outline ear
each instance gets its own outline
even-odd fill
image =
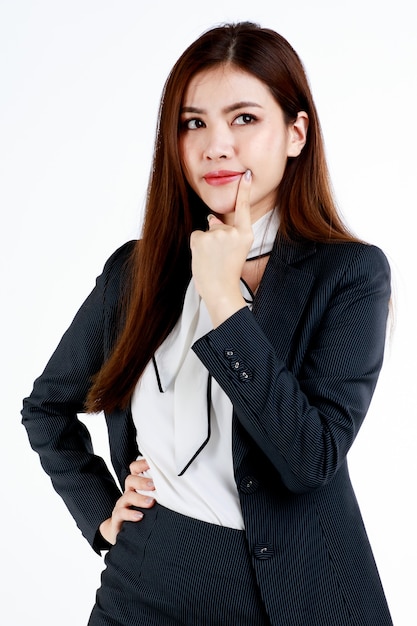
[[[305,111],[298,112],[296,120],[290,124],[288,128],[289,132],[287,157],[297,157],[301,152],[306,142],[309,122],[308,116]]]

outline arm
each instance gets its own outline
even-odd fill
[[[367,412],[382,363],[384,349],[390,284],[389,267],[383,254],[375,247],[363,245],[344,270],[337,284],[328,295],[327,306],[316,330],[304,339],[306,350],[301,364],[295,376],[277,356],[271,342],[248,309],[241,309],[196,343],[193,349],[231,399],[239,422],[276,468],[288,489],[295,492],[304,492],[318,488],[327,483],[343,462]],[[250,376],[246,379],[241,377],[242,367],[237,370],[230,366],[230,347]]]
[[[107,263],[92,292],[81,307],[40,377],[35,381],[32,394],[24,400],[22,416],[32,448],[39,454],[42,466],[49,475],[56,491],[60,494],[83,534],[97,551],[102,547],[97,530],[101,522],[111,516],[115,504],[121,494],[103,460],[94,454],[89,432],[76,415],[84,411],[84,403],[93,374],[99,370],[104,358],[105,309],[110,290],[109,285],[111,277],[120,273],[131,244],[127,244],[113,255]],[[113,288],[113,298],[117,303],[118,292]]]

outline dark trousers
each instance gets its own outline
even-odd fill
[[[270,624],[260,597],[247,548],[244,532],[196,520],[179,514],[156,504],[152,509],[146,510],[143,520],[136,523],[125,523],[118,537],[116,545],[111,548],[105,558],[106,565],[88,626],[223,626],[231,624],[242,626],[269,626]]]

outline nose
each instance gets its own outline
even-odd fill
[[[206,133],[206,142],[204,148],[204,158],[208,160],[227,159],[233,155],[233,139],[231,131],[226,126],[219,126],[213,127]]]

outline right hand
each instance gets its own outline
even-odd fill
[[[137,490],[146,491],[153,491],[155,488],[152,479],[141,475],[149,469],[149,465],[145,459],[141,459],[131,463],[129,467],[131,473],[126,479],[124,493],[115,504],[111,517],[101,523],[100,528],[100,532],[104,539],[114,546],[117,536],[122,526],[125,521],[137,522],[143,518],[143,512],[130,508],[133,506],[143,508],[150,508],[156,503],[154,498],[137,493]]]
[[[197,291],[204,301],[214,327],[215,328],[240,309],[246,307],[246,303],[242,296],[240,282],[245,262],[254,238],[252,224],[250,197],[252,174],[248,169],[240,180],[236,200],[235,210],[228,218],[227,223],[222,222],[219,218],[212,214],[208,216],[208,230],[204,231],[198,230],[192,232],[190,239],[190,245],[192,256],[192,273]]]

